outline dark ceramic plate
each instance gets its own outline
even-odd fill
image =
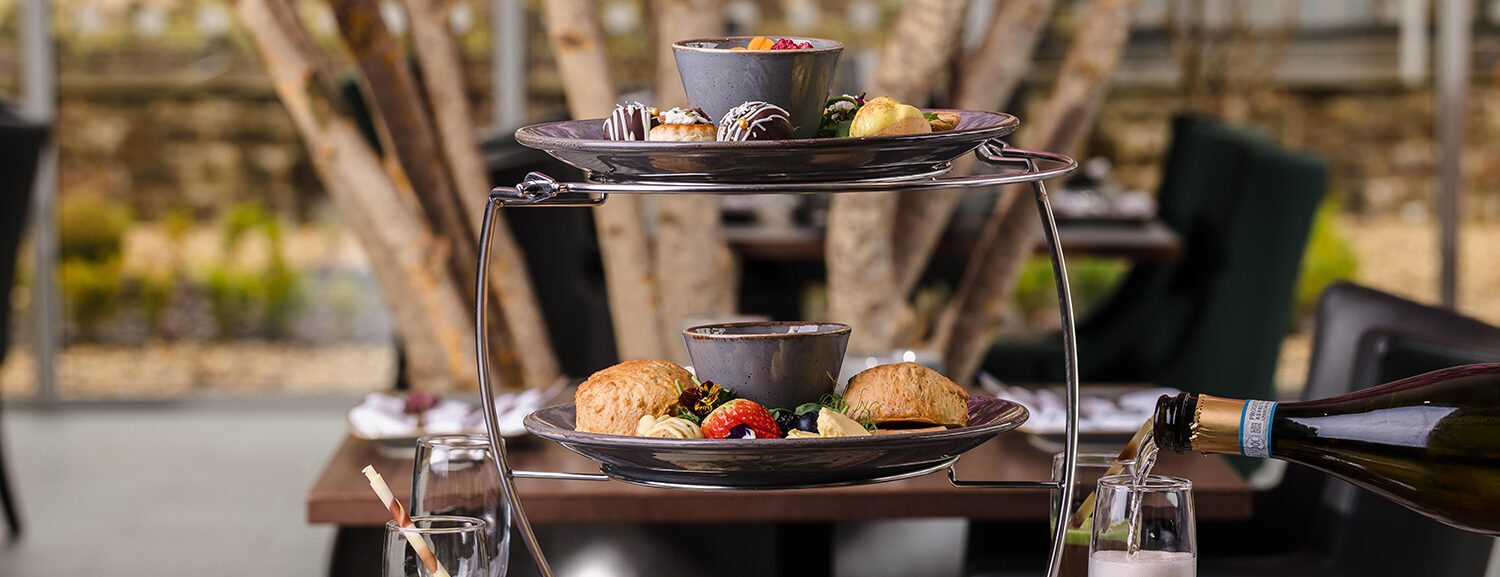
[[[603,136],[602,119],[553,122],[524,127],[515,132],[518,143],[541,150],[602,180],[657,180],[691,182],[757,182],[780,181],[824,182],[856,179],[897,178],[945,172],[950,162],[972,151],[987,140],[1007,136],[1019,127],[1019,119],[1005,113],[955,110],[963,116],[955,130],[916,135],[779,140],[775,141],[682,143],[674,142],[610,141]]]
[[[539,409],[525,419],[525,427],[535,434],[600,463],[602,472],[619,480],[643,485],[700,489],[792,489],[872,483],[911,477],[946,468],[962,453],[1024,423],[1029,415],[1021,405],[1007,400],[976,396],[970,399],[968,426],[943,431],[844,438],[731,440],[688,440],[660,439],[577,432],[575,428],[575,407],[572,403]]]

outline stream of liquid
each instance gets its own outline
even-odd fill
[[[1142,530],[1141,523],[1141,503],[1144,492],[1145,483],[1157,459],[1158,449],[1154,441],[1154,434],[1148,431],[1140,442],[1135,458],[1138,467],[1133,479],[1127,506],[1128,521],[1127,536],[1127,556],[1133,558],[1139,553]]]

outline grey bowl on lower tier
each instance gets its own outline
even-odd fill
[[[816,401],[834,391],[836,377],[841,367],[851,330],[849,326],[836,323],[801,322],[742,322],[698,326],[683,330],[684,338],[697,378],[701,381],[712,381],[768,408],[794,408],[799,404]]]
[[[829,89],[843,46],[841,42],[816,38],[784,37],[797,42],[812,43],[812,49],[774,50],[731,50],[732,47],[746,47],[753,37],[698,38],[674,42],[672,46],[681,79],[692,106],[700,108],[716,123],[731,109],[748,101],[762,101],[777,105],[787,110],[797,138],[811,138],[818,129]]]

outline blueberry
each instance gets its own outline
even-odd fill
[[[794,428],[809,432],[817,432],[817,425],[818,411],[809,411],[799,416]]]
[[[750,426],[743,424],[732,426],[725,438],[732,439],[752,439],[757,438],[756,432]]]
[[[784,432],[794,429],[798,420],[798,416],[790,411],[779,411],[776,420],[779,428]]]

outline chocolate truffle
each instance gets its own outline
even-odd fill
[[[791,139],[793,135],[793,128],[787,111],[773,104],[756,101],[750,101],[728,111],[719,124],[718,141],[750,141]]]
[[[610,140],[627,140],[642,141],[646,140],[650,129],[659,123],[656,117],[656,110],[639,102],[617,105],[610,117],[604,121],[603,128],[606,138]]]

